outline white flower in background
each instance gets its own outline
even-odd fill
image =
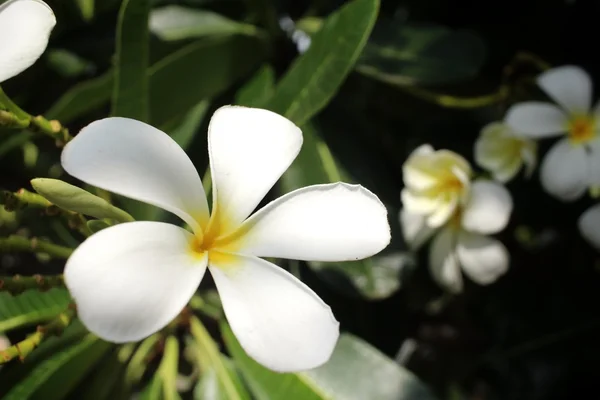
[[[588,188],[600,186],[600,145],[598,117],[600,113],[600,106],[592,107],[592,83],[587,73],[577,66],[564,66],[549,70],[538,77],[537,82],[541,89],[559,105],[541,102],[526,102],[513,105],[507,112],[505,123],[524,136],[535,139],[562,135],[566,136],[555,144],[545,157],[541,165],[541,183],[547,192],[564,201],[572,201],[582,196]]]
[[[401,193],[402,203],[407,212],[426,216],[428,226],[436,228],[446,223],[455,212],[459,205],[464,203],[469,195],[472,171],[468,162],[458,154],[447,150],[440,150],[436,151],[429,145],[422,145],[412,152],[403,166],[403,178],[405,186]]]
[[[339,325],[328,306],[309,288],[291,274],[260,257],[284,258],[314,261],[356,260],[372,256],[386,247],[391,239],[386,208],[375,195],[359,185],[338,184],[316,185],[296,190],[273,201],[249,216],[297,155],[302,143],[302,132],[287,119],[270,111],[240,107],[224,107],[216,111],[210,122],[208,140],[214,204],[210,213],[200,177],[184,151],[166,134],[142,122],[124,118],[107,118],[88,125],[66,146],[62,155],[62,165],[68,173],[91,185],[160,207],[177,215],[192,228],[193,234],[175,225],[157,222],[135,222],[120,224],[100,231],[83,242],[68,260],[64,271],[65,281],[77,305],[79,318],[94,334],[113,342],[136,341],[156,332],[172,320],[191,299],[208,268],[217,286],[228,321],[242,346],[250,356],[265,366],[278,371],[295,371],[313,368],[328,360],[339,335]]]
[[[503,244],[487,235],[498,233],[506,227],[512,211],[513,205],[510,193],[500,184],[492,181],[482,180],[470,181],[471,170],[469,164],[461,157],[455,153],[445,150],[434,151],[429,145],[423,145],[413,152],[404,165],[404,176],[406,187],[402,195],[403,207],[400,213],[400,222],[405,240],[411,249],[416,250],[432,237],[434,237],[430,246],[429,265],[434,280],[443,287],[454,293],[462,292],[463,284],[461,269],[475,282],[482,285],[490,284],[507,271],[509,263],[509,255]],[[444,218],[431,217],[443,214]],[[431,195],[429,201],[427,195]]]
[[[526,177],[530,177],[536,165],[537,155],[537,144],[533,141],[516,134],[510,127],[505,124],[497,122],[492,122],[484,127],[475,143],[474,151],[475,161],[477,164],[491,173],[495,180],[505,183],[513,179],[519,171],[524,165]]]
[[[583,213],[580,217],[578,221],[578,227],[581,234],[584,239],[593,247],[600,252],[600,203],[591,207]]]
[[[42,54],[47,47],[49,36],[56,23],[55,17],[49,6],[41,0],[10,0],[0,5],[0,83],[17,75],[32,65]]]

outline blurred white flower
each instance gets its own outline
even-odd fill
[[[434,235],[429,251],[429,266],[433,279],[441,286],[453,293],[460,293],[463,288],[462,270],[473,281],[481,285],[491,284],[507,271],[509,264],[509,254],[504,245],[496,239],[486,236],[502,231],[507,225],[513,206],[512,199],[509,192],[499,183],[483,180],[477,180],[472,183],[469,199],[466,204],[457,211],[446,225],[438,229],[433,228],[428,224],[425,216],[409,212],[404,208],[399,215],[405,239],[414,250],[420,247],[425,241]]]
[[[512,129],[529,138],[534,139],[563,135],[567,136],[557,142],[545,157],[541,165],[541,183],[547,192],[564,201],[572,201],[582,196],[588,188],[600,185],[600,145],[598,117],[600,113],[600,106],[592,107],[592,84],[589,75],[578,66],[564,66],[549,70],[538,77],[537,82],[541,89],[559,105],[534,101],[515,104],[508,110],[505,121]]]
[[[291,274],[260,257],[286,258],[313,261],[359,260],[378,253],[390,242],[390,232],[386,208],[375,195],[359,185],[338,184],[316,185],[296,190],[273,201],[250,216],[254,209],[296,157],[302,144],[302,133],[291,121],[271,111],[240,107],[221,107],[213,116],[209,124],[208,143],[213,193],[213,205],[211,215],[199,175],[184,151],[166,133],[141,122],[124,118],[107,118],[88,125],[66,146],[62,155],[62,165],[68,173],[91,185],[160,207],[177,215],[192,228],[193,234],[175,225],[158,222],[130,222],[104,229],[84,241],[69,258],[64,271],[65,281],[78,307],[78,315],[87,328],[102,338],[114,342],[136,341],[156,332],[176,317],[198,288],[206,269],[210,271],[219,292],[226,316],[241,345],[251,357],[269,368],[279,371],[295,371],[313,368],[328,360],[339,336],[339,325],[328,306],[309,288]]]
[[[477,164],[491,173],[495,180],[505,183],[513,179],[524,165],[526,177],[530,177],[535,168],[537,160],[537,144],[532,140],[523,137],[517,134],[508,125],[498,122],[492,122],[484,127],[475,143],[474,150],[475,160]]]
[[[49,6],[41,0],[10,0],[0,5],[0,83],[15,76],[31,66],[42,54],[46,48],[50,34],[56,23],[54,14]]]
[[[578,221],[578,227],[581,234],[584,239],[593,247],[600,252],[600,203],[591,207],[583,213],[580,217]]]
[[[403,166],[403,178],[405,186],[401,193],[403,207],[408,213],[426,216],[428,226],[435,229],[445,224],[455,212],[458,207],[465,202],[469,195],[472,171],[468,162],[461,156],[451,151],[445,150],[435,151],[430,145],[425,144],[413,151]]]

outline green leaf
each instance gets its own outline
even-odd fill
[[[485,47],[481,38],[474,33],[467,31],[457,31],[435,25],[414,25],[390,21],[378,24],[358,63],[357,70],[365,75],[384,82],[395,85],[421,84],[426,85],[455,83],[471,78],[477,74],[482,66],[485,59]]]
[[[16,328],[38,324],[54,317],[66,309],[70,301],[70,296],[67,290],[62,288],[55,288],[43,293],[35,290],[28,291],[16,296],[9,295],[8,293],[0,292],[0,333]]]
[[[69,393],[100,359],[111,346],[109,343],[102,341],[92,334],[88,334],[80,341],[62,351],[53,354],[39,363],[32,371],[3,397],[4,400],[25,400],[30,399],[57,400],[62,399]]]
[[[199,400],[230,400],[224,387],[220,380],[216,371],[214,368],[205,368],[194,390],[194,399]],[[238,384],[241,388],[241,382],[238,377],[233,362],[222,354],[221,357],[222,361],[229,375],[234,377],[239,382]],[[249,398],[249,395],[245,395]]]
[[[204,37],[208,36],[228,34],[239,34],[256,35],[258,32],[257,28],[252,25],[237,22],[214,12],[175,5],[169,5],[152,11],[150,17],[150,30],[161,39],[165,41],[171,41]]]
[[[213,369],[219,382],[219,387],[227,400],[249,400],[250,398],[244,389],[237,375],[231,368],[228,368],[226,361],[218,349],[216,344],[200,321],[200,320],[193,316],[190,320],[191,332],[198,350],[194,354],[200,368],[205,373]]]
[[[184,150],[188,148],[197,134],[211,103],[207,100],[203,100],[189,110],[178,122],[174,128],[170,129],[164,129],[178,145],[184,149]]]
[[[236,94],[236,103],[243,106],[252,107],[262,107],[270,99],[274,92],[275,82],[275,73],[271,65],[265,64],[257,71],[253,77],[246,82],[242,88],[240,88]]]
[[[55,205],[63,209],[76,212],[94,217],[100,219],[108,218],[121,222],[129,222],[134,221],[132,217],[124,211],[114,206],[103,199],[88,192],[76,186],[72,185],[60,180],[47,178],[36,178],[31,180],[31,184],[35,191]]]
[[[94,16],[95,6],[95,0],[76,0],[76,3],[79,9],[83,19],[88,22],[92,20]]]
[[[65,49],[51,49],[47,51],[47,58],[49,67],[65,78],[76,78],[86,73],[94,68],[93,64],[74,53]]]
[[[110,226],[111,225],[106,222],[102,220],[96,219],[95,220],[91,220],[87,221],[87,226],[89,230],[93,233],[95,233]]]
[[[150,10],[149,0],[124,0],[120,9],[117,27],[116,58],[116,65],[112,104],[112,115],[133,118],[145,122],[149,122],[149,88],[147,71],[149,66],[149,35],[148,22]]]
[[[180,400],[181,398],[178,393],[176,384],[179,358],[179,346],[177,338],[173,336],[169,336],[166,341],[162,359],[157,371],[150,384],[146,389],[141,396],[141,400]]]
[[[435,400],[428,389],[411,373],[403,368],[370,345],[357,337],[347,334],[342,334],[330,359],[325,365],[307,372],[282,374],[274,372],[262,366],[248,356],[241,347],[227,324],[222,322],[221,329],[226,346],[241,370],[257,400],[363,400],[367,399],[388,400]]]
[[[353,0],[327,18],[320,31],[315,34],[308,50],[294,62],[290,69],[282,79],[269,103],[270,109],[288,118],[298,125],[302,125],[323,108],[329,102],[352,69],[366,43],[375,22],[379,7],[379,0]]]

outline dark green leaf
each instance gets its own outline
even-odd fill
[[[145,122],[149,121],[149,91],[148,86],[149,48],[149,36],[148,23],[150,8],[149,0],[124,0],[121,7],[117,27],[116,64],[114,84],[112,98],[112,115],[133,118]]]
[[[302,125],[323,108],[335,94],[354,65],[365,45],[372,29],[379,9],[379,0],[355,0],[348,3],[339,10],[327,18],[320,31],[315,34],[310,47],[307,52],[297,59],[277,87],[274,95],[269,102],[270,109],[288,118],[298,125]]]
[[[252,78],[248,80],[242,88],[236,93],[236,103],[243,106],[252,107],[263,107],[274,93],[275,79],[275,73],[273,69],[269,64],[264,64]]]
[[[41,292],[33,290],[27,291],[17,296],[13,296],[6,293],[0,292],[0,333],[14,328],[37,324],[52,318],[65,310],[69,304],[70,298],[67,289],[57,288],[46,292]]]

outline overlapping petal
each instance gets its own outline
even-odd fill
[[[537,78],[537,82],[541,89],[553,99],[559,105],[572,114],[586,114],[590,111],[592,98],[592,83],[590,77],[584,70],[576,66],[568,65],[551,69],[543,73]]]
[[[538,102],[524,102],[513,105],[509,109],[505,117],[504,122],[519,134],[534,139],[556,136],[566,132],[568,128],[568,117],[566,113],[553,104]]]
[[[386,208],[376,196],[362,186],[337,183],[331,184],[310,186],[293,191],[268,204],[248,219],[242,227],[239,242],[233,245],[237,252],[263,257],[272,257],[314,261],[333,261],[356,260],[374,255],[387,246],[390,240],[390,231]]]
[[[0,83],[15,76],[31,66],[42,54],[46,48],[50,34],[56,23],[55,17],[49,6],[40,0],[11,0],[0,5]]]
[[[404,239],[408,246],[413,250],[419,249],[423,243],[424,243],[435,233],[436,229],[431,227],[427,224],[427,220],[425,216],[421,214],[412,213],[403,208],[399,215],[400,226],[401,226]]]
[[[463,281],[460,266],[455,250],[457,238],[457,232],[450,227],[442,230],[434,237],[429,250],[429,265],[431,274],[434,280],[441,286],[453,293],[460,293],[463,288]]]
[[[508,252],[504,245],[496,239],[486,236],[463,231],[459,233],[456,249],[458,258],[463,270],[468,277],[475,282],[481,285],[486,285],[494,282],[509,269],[509,257]]]
[[[542,185],[547,192],[556,197],[564,201],[572,201],[582,196],[588,187],[589,183],[589,162],[588,155],[584,147],[580,145],[574,145],[567,139],[562,139],[552,147],[545,157],[541,165],[540,177]]]
[[[95,234],[82,243],[67,261],[64,274],[66,284],[78,308],[78,316],[89,330],[105,340],[120,343],[140,340],[162,328],[177,316],[195,292],[206,270],[207,258],[196,255],[189,250],[193,236],[185,230],[174,225],[156,222],[130,222],[110,227]]]
[[[89,184],[138,200],[160,207],[177,215],[194,228],[197,233],[201,232],[200,227],[207,224],[209,215],[207,202],[200,178],[192,162],[179,145],[166,134],[150,125],[132,119],[115,117],[95,121],[83,129],[65,148],[62,154],[62,166],[69,174]]]
[[[461,223],[466,230],[483,234],[491,234],[499,232],[506,227],[513,208],[513,202],[510,194],[504,186],[495,182],[483,180],[477,180],[472,184],[470,198],[463,211]]]
[[[250,356],[260,363],[273,370],[283,372],[299,371],[318,367],[329,359],[339,335],[339,325],[328,306],[308,287],[292,275],[273,264],[255,257],[220,253],[210,258],[209,267],[219,292],[227,319],[240,344]]]
[[[267,110],[227,106],[216,111],[210,122],[208,140],[213,187],[213,202],[218,205],[216,218],[219,218],[220,229],[225,233],[238,227],[241,222],[247,218],[296,157],[303,142],[301,130],[286,118]]]

